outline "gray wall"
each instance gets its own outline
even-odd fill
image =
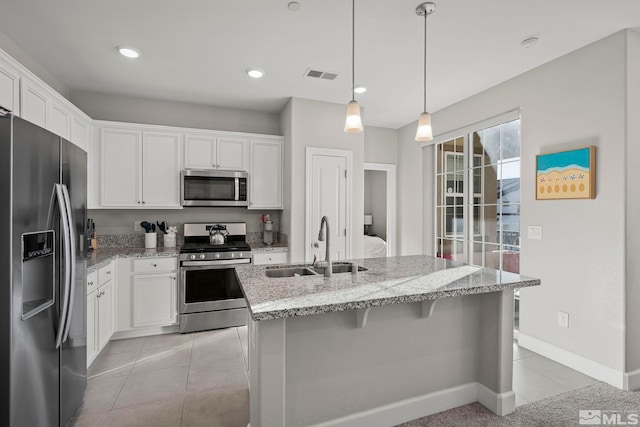
[[[626,156],[627,137],[626,32],[620,32],[560,58],[434,114],[433,121],[435,134],[447,132],[520,107],[522,115],[522,201],[521,229],[522,233],[521,273],[542,278],[542,286],[521,290],[520,332],[620,372],[625,371],[625,236],[636,241],[640,236],[625,234],[625,162],[632,156]],[[597,198],[592,200],[535,201],[535,156],[542,153],[585,146],[597,145]],[[423,209],[433,210],[432,199],[422,199],[423,183],[415,178],[428,168],[422,161],[421,150],[413,140],[415,128],[414,122],[399,131],[400,249],[403,254],[420,251],[415,225],[422,223]],[[528,240],[525,233],[528,225],[543,226],[543,240]],[[558,311],[569,312],[569,329],[557,326]],[[425,173],[425,187],[432,185],[432,173]],[[634,213],[640,205],[635,199],[630,207]]]
[[[31,72],[46,83],[52,88],[65,98],[69,98],[69,89],[39,64],[30,57],[30,56],[2,31],[0,31],[0,48],[12,57]]]
[[[626,259],[626,271],[627,275],[626,292],[626,337],[627,341],[626,366],[627,372],[640,369],[640,264],[637,259],[640,252],[640,192],[637,187],[640,182],[640,168],[635,164],[640,157],[640,99],[640,34],[635,32],[629,32],[627,43],[627,80],[628,84],[627,99],[627,113],[626,117],[627,133],[626,169],[627,173],[626,186],[627,201],[626,210],[626,234],[627,238]]]
[[[217,130],[280,135],[280,128],[279,115],[259,112],[180,102],[133,97],[124,95],[116,95],[83,91],[73,91],[70,96],[70,101],[93,119],[102,120],[161,125]]]
[[[364,130],[364,150],[365,162],[380,163],[397,164],[398,160],[398,131],[394,129],[366,126]]]
[[[247,222],[247,232],[262,232],[261,218],[262,214],[270,214],[273,221],[275,230],[279,231],[280,221],[280,211],[255,211],[238,207],[224,208],[226,207],[206,208],[189,208],[169,210],[96,209],[88,211],[88,217],[94,219],[96,226],[96,234],[101,235],[129,234],[134,232],[134,222],[147,221],[153,222],[160,221],[165,221],[170,225],[181,225],[185,223],[212,222]],[[178,233],[182,233],[181,226]]]
[[[304,261],[305,253],[305,187],[306,147],[313,147],[348,150],[352,152],[353,170],[352,174],[353,180],[349,189],[352,198],[350,231],[351,235],[351,258],[360,258],[362,254],[362,238],[364,202],[364,133],[349,134],[343,131],[345,116],[345,105],[296,98],[292,98],[283,111],[281,121],[287,127],[282,129],[285,139],[285,164],[292,169],[285,169],[285,206],[283,217],[284,229],[288,228],[290,261]]]

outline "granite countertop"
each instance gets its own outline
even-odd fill
[[[484,293],[540,285],[539,279],[502,271],[472,266],[457,262],[428,256],[406,256],[349,260],[369,269],[356,274],[338,273],[327,279],[323,275],[282,278],[267,278],[264,272],[269,266],[238,266],[236,270],[253,320],[258,321],[339,311],[401,303],[408,303],[441,298]]]
[[[261,242],[250,242],[250,247],[251,245],[252,252],[258,253],[277,252],[288,252],[288,244],[279,242],[275,243],[271,245],[267,245]]]
[[[165,256],[178,256],[181,247],[166,248],[160,247],[152,249],[123,247],[115,248],[107,247],[89,251],[86,258],[87,264],[87,273],[90,273],[106,265],[110,262],[118,258],[156,257]]]

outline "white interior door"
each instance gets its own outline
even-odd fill
[[[307,149],[307,178],[307,204],[306,247],[305,256],[308,262],[312,260],[315,253],[321,261],[325,259],[326,241],[317,241],[322,217],[327,216],[329,224],[331,257],[332,261],[349,258],[349,242],[347,238],[349,234],[348,206],[347,168],[350,158],[350,152],[344,152],[333,150]]]

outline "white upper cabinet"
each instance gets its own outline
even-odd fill
[[[59,136],[68,140],[71,140],[71,114],[68,109],[54,101],[50,101],[49,104],[49,110],[48,129]]]
[[[245,157],[246,153],[247,140],[243,139],[223,138],[217,138],[217,168],[224,170],[237,170],[246,171]]]
[[[196,169],[213,170],[213,169],[246,171],[246,152],[248,140],[242,138],[222,137],[213,133],[204,133],[202,134],[189,134],[185,135],[185,146],[184,151],[185,159],[184,163],[185,169]]]
[[[283,140],[252,140],[250,144],[249,196],[249,209],[283,209],[283,173],[282,169],[283,163]]]
[[[112,208],[180,208],[180,167],[181,137],[180,133],[145,131],[143,127],[133,125],[126,128],[103,128],[101,132],[101,206]]]
[[[49,100],[47,95],[43,88],[37,85],[29,79],[23,79],[21,87],[21,117],[24,119],[44,128],[47,128],[47,120],[49,105]]]
[[[142,169],[143,197],[142,201],[143,207],[172,208],[181,208],[180,201],[180,147],[181,135],[176,133],[143,132],[143,138]]]
[[[102,129],[101,136],[101,167],[102,171],[101,182],[101,205],[105,207],[142,207],[141,159],[142,151],[142,131],[123,129]]]
[[[20,78],[18,72],[12,67],[0,58],[0,106],[12,111],[18,115],[19,115],[19,108],[20,104],[19,100],[20,88]]]
[[[76,116],[71,117],[70,141],[84,150],[88,153],[90,152],[91,128],[89,122],[82,119]]]

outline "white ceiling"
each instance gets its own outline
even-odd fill
[[[351,6],[350,0],[298,0],[302,8],[297,12],[288,11],[288,0],[57,0],[0,0],[0,30],[73,92],[86,90],[278,113],[291,96],[345,104],[350,100]],[[640,29],[640,0],[485,0],[435,0],[438,10],[429,17],[428,108],[431,113],[624,28]],[[365,110],[364,121],[368,125],[397,128],[416,120],[422,109],[422,73],[423,19],[414,13],[419,0],[356,0],[356,83],[368,86],[368,93],[356,96]],[[307,67],[341,73],[334,82],[302,77]],[[143,53],[137,61],[122,57],[114,50],[116,45],[132,45]],[[244,73],[251,65],[266,70],[265,78],[254,81]],[[521,39],[538,34],[541,42],[528,50],[520,46]]]

